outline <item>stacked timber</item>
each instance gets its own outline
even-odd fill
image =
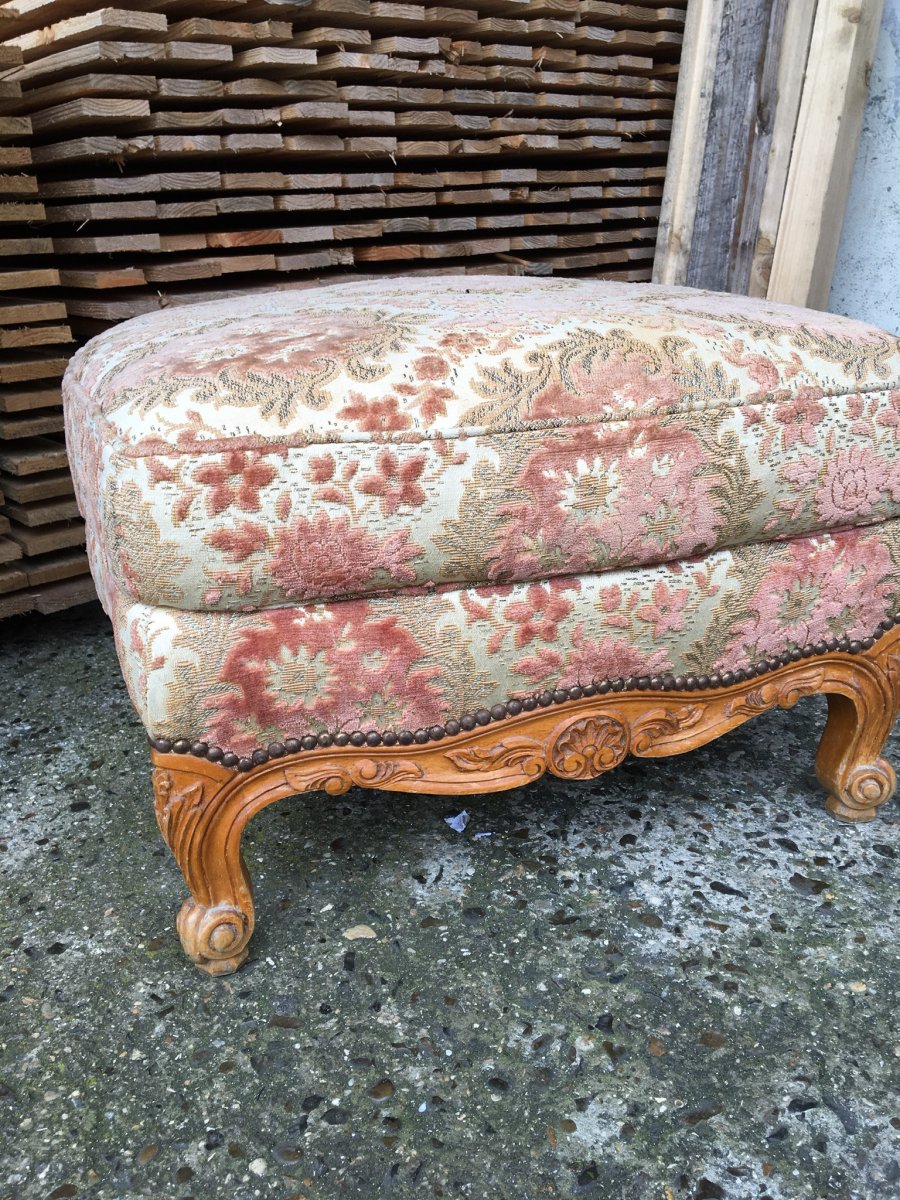
[[[59,382],[73,344],[51,240],[43,226],[46,211],[39,197],[31,143],[33,131],[29,117],[8,112],[21,101],[21,85],[14,79],[0,79],[0,99],[6,111],[0,117],[0,617],[37,609],[48,613],[92,596],[84,548],[84,526],[78,516],[63,440]],[[16,46],[0,45],[0,68],[15,71],[23,66],[23,55]]]
[[[34,329],[57,322],[56,360],[65,365],[64,328],[79,342],[121,320],[172,305],[264,288],[293,288],[354,274],[434,273],[587,274],[628,281],[650,278],[687,0],[608,3],[603,0],[463,0],[459,7],[356,0],[121,0],[110,8],[61,0],[0,1],[0,38],[8,57],[0,68],[0,109],[30,154],[33,197],[41,236],[16,264],[28,279],[49,242],[53,271],[22,286],[54,316],[34,317]],[[37,456],[59,445],[58,375],[19,382],[35,400],[0,400],[0,466],[5,513],[24,560],[43,557],[36,530],[73,535],[71,489],[51,495],[21,481],[64,484],[65,464],[13,475],[4,423],[16,414],[23,425],[16,441]]]

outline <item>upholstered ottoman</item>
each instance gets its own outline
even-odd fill
[[[634,755],[680,754],[771,708],[827,692],[830,711],[816,763],[832,814],[864,821],[893,793],[894,771],[879,755],[898,708],[900,637],[900,346],[896,337],[839,317],[691,290],[574,280],[414,277],[249,296],[137,317],[97,337],[74,356],[64,382],[68,441],[96,584],[112,621],[127,688],[150,737],[157,818],[191,891],[177,922],[186,953],[211,974],[238,968],[254,925],[251,886],[240,856],[241,833],[252,814],[283,796],[361,786],[455,795],[514,787],[544,774],[589,779]]]

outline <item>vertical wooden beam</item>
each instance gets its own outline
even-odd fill
[[[675,110],[654,262],[653,281],[665,284],[683,283],[686,279],[702,172],[713,90],[713,85],[725,0],[690,0],[685,28]]]
[[[778,64],[788,0],[725,0],[700,188],[686,278],[687,284],[734,292],[746,292],[757,239],[773,125]]]
[[[883,0],[819,0],[813,29],[808,63],[767,293],[769,298],[795,304],[826,308],[864,110],[870,73],[882,17]]]
[[[767,293],[793,146],[810,43],[818,0],[788,0],[784,23],[775,92],[774,113],[762,201],[759,213],[757,237],[750,269],[748,295],[764,298]]]

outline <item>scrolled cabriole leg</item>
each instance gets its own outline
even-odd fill
[[[240,853],[240,836],[251,810],[241,803],[240,780],[221,767],[184,758],[154,754],[153,782],[156,814],[160,829],[179,866],[190,892],[177,917],[177,927],[185,953],[199,968],[212,975],[228,974],[238,969],[247,958],[247,946],[255,925],[252,887]]]
[[[826,807],[834,816],[849,821],[862,822],[872,820],[878,808],[893,796],[896,783],[895,771],[881,753],[897,716],[900,705],[900,629],[895,627],[864,654],[845,660],[842,685],[828,693],[828,717],[817,754],[816,767],[818,778],[828,793]]]
[[[880,753],[890,731],[894,715],[877,697],[870,705],[840,694],[829,694],[828,699],[828,717],[817,755],[816,770],[819,781],[828,793],[826,807],[832,815],[847,821],[864,822],[874,819],[878,808],[893,796],[896,783],[895,770]]]

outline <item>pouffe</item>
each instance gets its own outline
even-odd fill
[[[842,317],[697,290],[579,280],[417,276],[250,295],[138,316],[101,334],[74,355],[64,380],[67,439],[94,578],[110,618],[129,693],[150,738],[157,820],[190,889],[177,923],[186,953],[210,974],[232,972],[245,958],[254,918],[251,885],[239,852],[243,827],[260,808],[291,794],[362,787],[456,795],[513,787],[549,772],[568,779],[592,778],[632,756],[684,753],[766,710],[825,692],[830,706],[816,765],[832,814],[867,821],[894,790],[894,770],[879,756],[898,709],[900,581],[900,347],[897,337]]]

